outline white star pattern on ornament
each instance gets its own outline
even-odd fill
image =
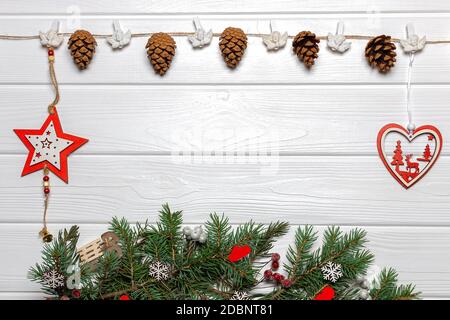
[[[149,275],[154,278],[158,281],[166,280],[169,278],[170,272],[170,265],[157,261],[155,262],[151,263],[149,269],[150,267]]]
[[[27,140],[34,146],[34,153],[31,162],[33,165],[43,161],[47,161],[54,165],[59,171],[61,168],[60,155],[62,151],[74,143],[72,141],[57,137],[54,127],[53,121],[51,121],[45,129],[44,134],[40,135],[30,135],[32,134],[26,136]]]
[[[342,268],[340,264],[334,263],[330,261],[329,261],[321,268],[323,275],[324,279],[333,282],[333,283],[343,276],[341,269]]]
[[[51,270],[46,272],[43,274],[43,283],[49,287],[53,289],[59,288],[64,286],[64,276],[55,270]]]

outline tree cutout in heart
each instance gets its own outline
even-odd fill
[[[238,246],[237,245],[233,247],[231,252],[228,257],[229,261],[234,263],[242,259],[251,253],[251,249],[248,245]]]
[[[438,158],[441,152],[443,141],[441,133],[436,127],[429,125],[422,126],[410,133],[403,127],[397,124],[388,124],[379,131],[377,141],[378,154],[389,172],[403,187],[407,189],[411,187],[427,174]]]
[[[335,294],[335,292],[333,288],[329,286],[325,286],[320,293],[319,293],[315,296],[313,300],[331,300],[334,298]]]

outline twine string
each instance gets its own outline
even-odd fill
[[[51,82],[55,92],[55,96],[53,101],[52,102],[49,106],[49,113],[53,113],[54,111],[54,107],[58,104],[60,97],[59,87],[58,82],[56,76],[54,65],[54,61],[52,60],[53,61],[49,61],[49,71]]]
[[[49,194],[45,195],[44,205],[43,222],[43,227],[46,231],[47,227],[47,216],[49,200]]]
[[[0,34],[0,40],[31,40],[40,39],[40,35],[12,35]],[[375,36],[367,35],[354,35],[350,34],[348,35],[344,35],[346,39],[357,40],[370,40]],[[183,32],[176,31],[172,32],[165,32],[172,36],[190,36],[195,35],[195,32]],[[444,39],[442,40],[427,40],[425,44],[450,44],[450,39]],[[144,32],[140,33],[132,33],[130,37],[147,37],[152,36],[155,32]],[[270,35],[266,33],[246,33],[247,36],[252,37],[262,37]],[[101,38],[107,38],[112,36],[112,34],[93,34],[94,37]],[[57,35],[67,36],[71,36],[73,33],[65,32],[61,32]],[[392,41],[398,43],[400,42],[400,38],[391,38]],[[325,40],[328,38],[324,35],[322,36],[317,36],[318,39]],[[214,32],[213,35],[215,37],[220,37],[221,33]],[[288,35],[288,38],[294,38],[296,35]]]

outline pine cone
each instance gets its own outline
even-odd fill
[[[293,48],[293,52],[296,54],[300,61],[302,61],[307,67],[311,67],[314,63],[316,58],[318,58],[319,46],[318,44],[320,41],[315,34],[309,31],[302,31],[296,35],[294,39],[292,44]]]
[[[381,35],[370,40],[367,44],[365,51],[365,55],[369,63],[373,67],[377,67],[379,71],[384,73],[389,71],[394,65],[396,61],[396,48],[395,44],[391,40],[391,36]]]
[[[165,33],[154,33],[149,39],[146,46],[147,52],[148,57],[156,73],[157,73],[162,77],[170,67],[173,58],[175,54],[176,44],[175,40],[169,35]]]
[[[228,67],[234,69],[238,65],[242,58],[244,54],[247,47],[247,37],[243,30],[239,28],[228,27],[221,33],[219,45],[224,60]]]
[[[95,53],[95,47],[97,44],[95,39],[91,33],[85,30],[78,30],[73,33],[69,39],[68,43],[68,47],[70,51],[75,63],[80,70],[86,69],[89,64],[93,58]]]

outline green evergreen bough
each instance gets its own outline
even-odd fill
[[[318,234],[311,226],[298,227],[293,244],[288,249],[281,274],[291,281],[290,287],[284,287],[272,281],[273,289],[262,293],[254,288],[265,281],[262,272],[270,267],[271,251],[276,240],[287,233],[289,226],[284,222],[277,222],[266,225],[251,222],[232,228],[225,216],[212,213],[205,225],[207,240],[203,243],[186,239],[182,231],[182,212],[170,212],[168,205],[163,205],[158,223],[153,226],[146,223],[131,227],[126,220],[114,218],[109,229],[119,236],[122,253],[120,257],[114,252],[106,252],[98,261],[95,268],[81,264],[81,288],[75,297],[82,299],[117,299],[124,295],[134,299],[231,299],[236,292],[248,293],[250,299],[294,299],[307,300],[312,299],[328,285],[335,290],[335,299],[358,299],[359,290],[354,284],[357,278],[365,275],[374,257],[366,248],[366,232],[360,229],[354,229],[345,234],[337,227],[326,228],[321,246],[315,250]],[[41,284],[45,293],[56,299],[74,297],[73,291],[67,288],[66,281],[71,275],[68,271],[69,266],[79,263],[76,247],[79,235],[77,225],[68,230],[61,231],[56,239],[43,247],[43,262],[31,268],[29,274],[30,279]],[[397,272],[391,268],[383,269],[370,286],[369,296],[373,300],[392,300],[417,299],[419,294],[412,285],[397,285]],[[328,261],[341,265],[343,276],[333,283],[324,279],[321,269]],[[235,263],[229,261],[228,256],[235,245],[249,245],[252,250],[249,256]],[[168,279],[158,280],[150,272],[150,264],[160,262],[169,268]],[[44,279],[47,272],[53,270],[64,277],[64,285],[52,286]]]

